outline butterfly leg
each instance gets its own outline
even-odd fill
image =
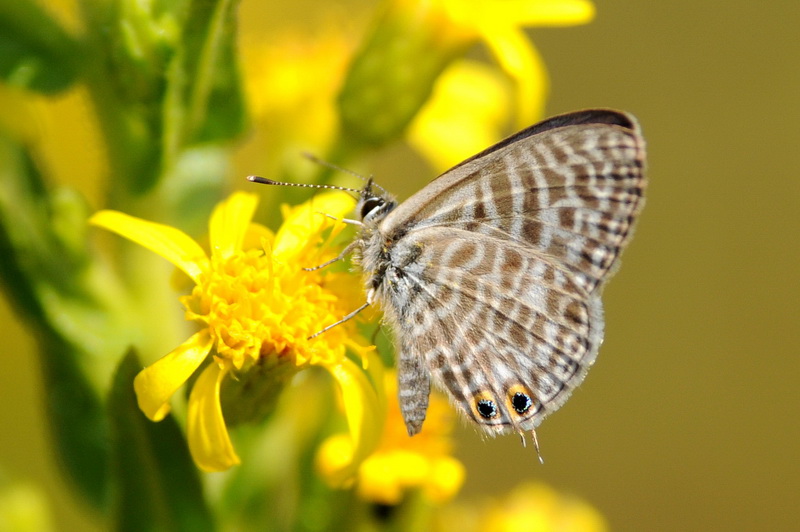
[[[305,271],[310,272],[318,270],[323,268],[344,258],[355,249],[359,243],[357,241],[353,241],[345,247],[339,255],[334,258],[314,267],[306,268],[301,268]]]
[[[332,324],[325,327],[307,338],[308,341],[320,335],[336,326],[349,320],[355,317],[356,315],[369,306],[369,303],[365,303],[358,308],[341,319]]]

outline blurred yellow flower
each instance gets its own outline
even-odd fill
[[[334,140],[338,125],[335,104],[335,97],[345,73],[348,59],[354,46],[354,31],[347,32],[342,26],[345,22],[331,13],[329,23],[318,31],[282,29],[278,34],[268,34],[260,27],[242,35],[241,42],[242,71],[247,100],[254,125],[252,133],[237,149],[237,161],[243,173],[253,172],[254,164],[262,175],[279,175],[283,172],[290,172],[294,181],[307,182],[320,170],[297,155],[303,152],[326,153]],[[243,21],[243,26],[250,26],[252,22]]]
[[[442,0],[432,3],[439,22],[449,28],[454,41],[474,42],[480,40],[487,44],[506,76],[485,64],[469,60],[453,61],[437,80],[431,96],[411,123],[407,136],[410,143],[440,172],[478,152],[500,139],[512,116],[516,127],[525,127],[541,119],[547,95],[547,71],[535,48],[522,31],[523,27],[579,24],[589,22],[594,16],[594,6],[586,0],[512,0],[488,2],[484,0]]]
[[[56,530],[46,496],[38,487],[28,484],[6,484],[6,479],[1,479],[4,485],[0,486],[0,530],[4,531],[27,532],[47,532]]]
[[[526,483],[517,487],[503,499],[492,503],[481,520],[479,530],[483,532],[547,532],[555,530],[562,532],[604,532],[608,529],[605,520],[599,512],[588,504],[576,498],[566,496],[543,484],[533,483]]]
[[[586,0],[388,0],[373,29],[353,57],[338,99],[341,129],[337,153],[352,156],[362,149],[381,146],[402,136],[416,117],[418,122],[411,128],[414,145],[439,145],[442,139],[448,139],[464,125],[468,126],[458,138],[467,138],[469,146],[477,146],[482,137],[492,136],[491,140],[497,140],[498,112],[504,128],[512,116],[518,127],[526,126],[541,118],[547,92],[547,76],[543,61],[523,29],[538,26],[585,24],[594,17],[594,5]],[[486,97],[477,93],[489,76],[474,69],[465,72],[460,59],[477,43],[485,44],[499,67],[493,67],[496,83],[502,75],[513,90],[513,98],[503,98],[486,107]],[[471,114],[477,106],[479,116],[471,122],[461,116]],[[459,161],[448,158],[448,166]],[[449,69],[456,69],[455,75],[448,75]],[[423,107],[425,116],[417,117]]]
[[[197,466],[207,471],[220,471],[239,463],[223,418],[219,392],[224,378],[245,379],[249,370],[261,369],[253,375],[272,374],[277,381],[264,380],[261,386],[281,384],[298,369],[314,364],[328,369],[341,388],[356,448],[371,448],[378,436],[370,434],[370,427],[380,425],[375,392],[360,368],[344,355],[348,346],[366,361],[369,350],[358,343],[353,320],[310,340],[309,336],[348,313],[362,296],[359,282],[344,282],[349,275],[325,270],[303,271],[336,255],[333,245],[320,245],[325,239],[323,232],[332,229],[326,240],[331,241],[345,226],[319,213],[341,216],[352,208],[354,200],[341,193],[322,194],[298,207],[284,209],[284,223],[276,234],[264,227],[250,222],[258,202],[254,194],[236,193],[216,207],[209,224],[210,257],[193,239],[175,228],[138,219],[116,211],[100,211],[92,217],[91,222],[127,238],[161,255],[187,274],[196,284],[190,296],[181,297],[188,318],[202,327],[183,344],[139,373],[133,383],[141,410],[154,422],[163,419],[170,410],[170,398],[212,353],[212,359],[194,383],[189,400],[187,424],[189,447]]]
[[[441,503],[451,498],[458,492],[465,478],[465,469],[462,463],[451,456],[453,444],[451,435],[454,423],[454,414],[446,399],[436,391],[432,392],[426,419],[425,431],[409,438],[397,399],[397,379],[395,371],[386,371],[385,384],[387,403],[387,416],[380,441],[374,452],[361,463],[355,479],[357,492],[361,499],[374,503],[389,505],[399,504],[409,490],[418,489],[430,502]],[[330,478],[330,471],[346,446],[343,436],[333,436],[323,444],[318,455],[318,465],[324,477]]]
[[[441,508],[435,516],[430,531],[435,532],[449,532],[455,530],[462,532],[605,532],[609,529],[604,518],[597,510],[587,503],[577,498],[563,494],[544,484],[535,482],[526,482],[517,486],[509,493],[500,497],[487,498],[482,501],[456,501]]]
[[[547,26],[567,26],[587,23],[593,19],[595,11],[593,4],[587,0],[439,0],[431,3],[438,4],[443,22],[449,26],[453,35],[466,41],[483,41],[505,73],[513,79],[517,87],[517,126],[522,127],[528,125],[540,117],[547,91],[547,76],[542,59],[524,32],[523,28]]]
[[[91,202],[99,202],[101,197],[101,183],[109,166],[100,128],[91,105],[90,97],[85,87],[76,86],[56,95],[44,96],[0,83],[0,130],[11,133],[15,138],[34,148],[39,162],[56,184],[69,186],[77,190]]]
[[[508,117],[511,111],[511,87],[497,70],[477,61],[459,60],[446,69],[437,81],[431,96],[412,122],[406,135],[408,141],[438,172],[442,172],[459,162],[491,145],[503,136],[504,129],[508,124]]]

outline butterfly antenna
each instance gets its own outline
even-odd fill
[[[369,179],[366,177],[352,170],[341,167],[335,164],[325,160],[321,159],[315,155],[309,152],[303,152],[303,156],[309,160],[324,167],[343,173],[351,175],[360,179],[365,182]]]
[[[369,178],[349,169],[344,168],[319,158],[313,154],[308,152],[303,152],[303,154],[306,158],[315,163],[333,170],[348,174],[358,178],[367,183],[376,187],[381,190],[385,195],[389,192],[378,184],[373,181],[371,175]]]
[[[351,188],[333,185],[308,184],[302,183],[298,183],[282,182],[259,176],[252,175],[247,177],[247,180],[257,183],[269,185],[285,186],[320,189],[329,189],[355,193],[359,194],[360,190]]]

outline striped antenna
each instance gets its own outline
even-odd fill
[[[387,193],[385,189],[373,181],[371,176],[368,178],[352,170],[338,166],[338,165],[322,159],[309,152],[303,152],[304,157],[305,157],[312,162],[330,169],[353,176],[358,178],[367,184],[372,185],[381,190],[382,192]]]
[[[330,189],[357,193],[355,194],[360,194],[361,190],[333,185],[324,185],[314,184],[296,183],[282,182],[259,176],[252,175],[247,177],[247,180],[257,183],[269,185],[285,186],[320,189]]]

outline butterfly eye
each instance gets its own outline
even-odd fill
[[[482,399],[477,401],[476,405],[478,413],[484,418],[489,419],[495,417],[497,414],[497,409],[493,401],[486,399]]]
[[[520,414],[524,414],[529,410],[532,405],[532,401],[530,397],[526,394],[521,392],[516,392],[511,399],[511,403],[515,411]]]
[[[378,209],[385,203],[384,199],[380,197],[375,196],[365,199],[362,205],[360,213],[362,220],[368,216],[369,214]]]

